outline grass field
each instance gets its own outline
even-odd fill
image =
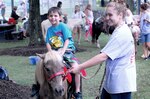
[[[0,56],[0,65],[4,66],[8,71],[9,73],[9,77],[18,83],[22,85],[26,85],[31,86],[34,82],[34,77],[35,65],[31,65],[30,66],[28,57],[14,56],[9,56],[3,55],[5,56]],[[138,53],[136,57],[137,71],[137,86],[138,90],[137,92],[133,94],[133,99],[150,99],[150,76],[150,60],[144,61],[140,56],[142,55],[141,46],[142,45],[138,46]],[[82,87],[83,85],[83,99],[95,99],[96,95],[98,95],[98,91],[99,87],[102,77],[104,70],[104,64],[101,69],[95,77],[91,79],[87,80],[85,80],[83,79]],[[96,48],[96,45],[92,44],[87,43],[89,42],[84,42],[84,40],[82,39],[80,47],[87,49],[87,51],[83,52],[76,53],[76,56],[81,60],[79,61],[83,62],[90,58],[98,53],[99,53],[100,49]],[[28,41],[27,39],[25,40],[14,42],[6,42],[0,43],[0,49],[6,48],[10,47],[8,48],[19,46],[23,46],[28,45]],[[103,48],[107,41],[109,37],[106,35],[102,34],[100,38],[101,48]],[[92,74],[95,73],[99,65],[88,69],[87,70],[88,76],[94,75]]]

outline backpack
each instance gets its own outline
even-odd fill
[[[6,69],[4,67],[0,66],[0,79],[5,80],[9,80],[8,73]]]

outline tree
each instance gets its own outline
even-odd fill
[[[44,42],[41,31],[41,25],[40,10],[40,1],[38,0],[29,0],[29,21],[28,30],[27,30],[30,36],[29,39],[29,46],[37,46],[45,44],[44,43]]]
[[[128,4],[131,11],[133,12],[134,10],[134,4],[133,0],[128,0],[127,3]]]
[[[105,5],[105,1],[103,0],[101,0],[101,6],[104,7]]]

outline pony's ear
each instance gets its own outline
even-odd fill
[[[40,54],[36,53],[36,55],[40,57],[42,59],[44,59],[45,55],[46,54]]]

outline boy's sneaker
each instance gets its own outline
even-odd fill
[[[79,93],[74,93],[74,95],[75,99],[82,99],[82,96],[81,92],[77,92]]]

